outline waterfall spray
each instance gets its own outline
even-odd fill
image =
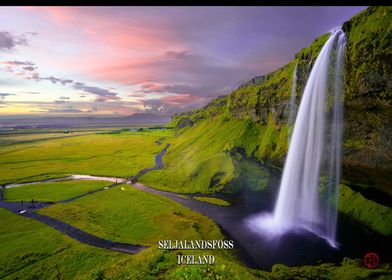
[[[344,32],[340,28],[332,31],[331,35],[320,52],[313,67],[303,93],[292,134],[288,152],[284,167],[278,196],[272,216],[263,215],[251,221],[252,225],[276,235],[285,231],[297,228],[308,230],[327,240],[331,246],[337,247],[336,238],[337,202],[341,160],[341,151],[342,93],[343,60],[346,40]]]

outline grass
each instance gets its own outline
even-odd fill
[[[209,197],[195,196],[194,199],[201,201],[206,202],[217,205],[224,206],[230,206],[230,203],[222,199],[211,197]]]
[[[116,134],[97,134],[58,139],[52,139],[31,143],[27,143],[0,147],[0,184],[34,181],[65,176],[71,174],[82,174],[124,177],[134,175],[144,168],[155,166],[154,157],[163,147],[154,143],[163,136],[169,135],[171,131],[153,131],[151,132],[135,133],[127,132]]]
[[[336,265],[327,263],[315,266],[290,267],[280,264],[274,265],[270,274],[269,275],[269,279],[293,280],[312,279],[334,279],[347,280],[356,279],[360,280],[371,279],[390,279],[392,272],[390,264],[384,265],[380,265],[374,269],[369,269],[364,266],[361,260],[356,260],[344,258],[342,264]]]
[[[95,190],[101,189],[114,183],[110,182],[102,181],[72,180],[72,181],[50,182],[23,186],[6,189],[5,196],[5,201],[31,201],[31,199],[37,200],[43,202],[56,202],[78,196]]]
[[[124,254],[112,252],[82,244],[75,241],[60,233],[46,225],[31,219],[19,216],[8,211],[0,208],[0,276],[1,279],[58,279],[59,275],[63,279],[86,279],[85,274],[99,266],[104,266],[128,258]]]
[[[155,245],[159,239],[194,239],[199,237],[201,230],[205,230],[202,233],[211,237],[221,237],[220,232],[212,221],[206,219],[201,215],[191,211],[167,198],[157,195],[147,193],[136,189],[131,186],[123,184],[112,189],[92,194],[69,203],[55,205],[39,210],[41,214],[47,215],[71,224],[81,229],[98,236],[120,242],[148,245]],[[204,226],[201,227],[202,222]]]
[[[386,235],[392,236],[392,209],[365,198],[359,193],[352,190],[347,186],[343,184],[340,185],[339,202],[339,211],[348,216],[352,219],[360,223],[365,225],[379,233]]]
[[[95,132],[83,132],[67,133],[69,134],[62,132],[64,133],[46,133],[24,134],[14,134],[0,135],[0,145],[11,145],[25,142],[29,142],[49,139],[54,138],[72,137],[84,134],[91,134]]]
[[[277,125],[270,124],[277,130],[274,134],[274,138],[265,136],[265,128],[250,121],[234,119],[229,121],[222,118],[217,118],[210,121],[201,121],[196,126],[178,131],[180,135],[167,140],[171,145],[163,158],[164,169],[150,172],[140,178],[140,181],[147,185],[166,190],[185,193],[213,193],[223,191],[231,192],[240,190],[244,185],[257,189],[262,189],[266,187],[266,179],[269,175],[259,165],[233,155],[234,151],[238,147],[242,148],[247,157],[259,155],[259,145],[263,145],[270,141],[275,141],[271,148],[277,156],[281,154],[287,137],[283,137],[284,133],[280,131]]]

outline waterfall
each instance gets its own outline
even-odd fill
[[[295,67],[293,77],[292,84],[290,101],[289,108],[288,124],[291,125],[295,124],[294,123],[297,109],[296,102],[296,90],[297,74],[298,62]]]
[[[337,44],[337,54],[335,63],[334,80],[334,88],[333,86],[334,93],[331,128],[329,135],[329,142],[330,153],[328,165],[328,177],[327,186],[328,194],[327,198],[329,203],[327,203],[327,226],[328,224],[326,235],[331,241],[335,242],[336,238],[337,207],[341,168],[341,146],[343,127],[342,128],[343,120],[343,104],[342,99],[343,75],[346,39],[344,33],[339,36]]]
[[[261,229],[273,236],[277,236],[281,233],[294,229],[304,229],[310,231],[327,240],[331,246],[337,247],[335,234],[336,230],[338,189],[340,176],[341,158],[342,112],[342,96],[343,66],[345,46],[346,41],[344,32],[340,28],[332,31],[330,36],[320,52],[311,71],[302,96],[290,142],[281,180],[278,196],[272,216],[263,214],[252,220],[248,221],[253,228]]]

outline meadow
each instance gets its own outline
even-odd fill
[[[113,188],[86,196],[65,204],[58,204],[39,210],[38,213],[53,217],[97,236],[119,242],[145,245],[149,246],[157,244],[158,240],[164,239],[193,240],[197,239],[200,235],[214,237],[222,237],[217,229],[216,225],[212,221],[208,221],[198,214],[163,196],[151,194],[136,189],[128,185],[124,184]]]
[[[36,184],[27,185],[19,187],[10,188],[6,190],[5,197],[5,201],[15,202],[22,201],[30,201],[33,199],[37,201],[44,202],[57,202],[79,196],[80,195],[104,188],[112,184],[112,182],[102,181],[73,180],[71,181],[51,182]]]
[[[155,142],[160,138],[171,135],[170,130],[164,131],[157,130],[157,131],[128,132],[122,131],[115,131],[101,132],[87,135],[53,139],[44,139],[12,145],[6,145],[0,146],[0,184],[38,181],[45,179],[63,177],[72,174],[81,174],[103,176],[128,177],[135,174],[144,168],[151,167],[155,165],[154,156],[163,148]],[[6,138],[11,136],[1,136]],[[26,136],[27,138],[36,136]]]
[[[127,258],[127,255],[116,253],[82,244],[55,230],[46,225],[34,220],[16,215],[4,209],[0,209],[0,241],[1,245],[0,254],[0,279],[60,279],[85,279],[86,274],[88,274],[98,266],[104,266]]]

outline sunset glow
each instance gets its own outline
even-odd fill
[[[59,115],[109,114],[128,115],[139,112],[148,112],[168,114],[200,107],[216,97],[228,93],[248,79],[276,69],[290,61],[301,47],[310,43],[313,39],[345,21],[364,8],[358,7],[337,8],[313,7],[311,13],[307,7],[278,8],[262,7],[253,8],[205,7],[190,8],[180,7],[104,7],[1,7],[0,23],[0,115],[40,115],[44,114]]]

